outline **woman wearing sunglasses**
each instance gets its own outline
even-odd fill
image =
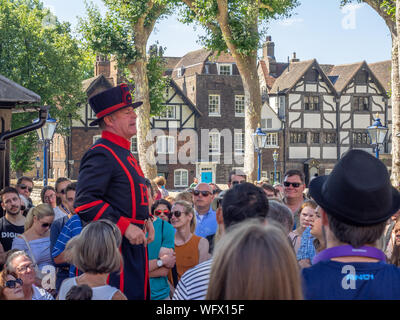
[[[175,238],[176,267],[178,279],[189,269],[204,261],[209,260],[209,244],[207,240],[194,234],[196,226],[196,219],[193,208],[190,203],[183,201],[176,201],[171,209],[170,220],[172,226],[176,229]],[[170,282],[173,283],[173,276],[170,272],[169,277]]]
[[[155,201],[151,207],[151,212],[154,218],[153,223],[155,234],[154,241],[148,244],[149,270],[151,296],[151,300],[169,300],[170,294],[170,288],[167,276],[170,270],[175,264],[176,260],[174,250],[174,242],[175,230],[169,222],[169,217],[171,209],[171,205],[166,199],[160,199]]]
[[[53,265],[53,263],[50,254],[50,228],[54,219],[54,212],[49,204],[42,204],[30,209],[26,218],[25,225],[25,233],[14,238],[12,246],[12,249],[18,249],[26,252],[32,260],[34,265],[37,265],[39,270],[41,270],[47,265]],[[41,282],[40,273],[36,275],[38,278],[36,284],[41,287]]]
[[[0,274],[0,300],[24,300],[24,294],[22,286],[23,282],[21,278],[17,278],[12,274],[8,273],[7,270],[3,270]]]

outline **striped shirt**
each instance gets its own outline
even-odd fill
[[[184,273],[178,283],[173,296],[172,300],[203,300],[205,299],[208,287],[211,269],[212,262],[212,258],[202,263],[201,263]]]
[[[82,224],[79,215],[74,215],[66,222],[62,230],[52,251],[52,255],[53,259],[62,253],[65,249],[66,245],[69,240],[75,236],[80,234],[82,230]],[[74,277],[76,269],[74,265],[70,265],[70,277]]]

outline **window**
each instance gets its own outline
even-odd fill
[[[271,129],[272,127],[272,118],[267,118],[269,119],[261,119],[261,128],[264,129]]]
[[[176,106],[164,106],[164,108],[162,112],[160,113],[159,118],[160,119],[174,119],[176,118],[175,107]]]
[[[156,150],[158,154],[173,154],[175,151],[175,139],[174,137],[166,136],[159,136],[158,138],[157,136],[156,146]]]
[[[138,153],[137,142],[137,136],[133,136],[131,139],[131,153]]]
[[[334,132],[330,133],[324,133],[324,143],[327,144],[335,144],[336,142],[336,133]]]
[[[209,154],[219,154],[220,152],[220,134],[217,132],[210,132],[209,135]]]
[[[93,137],[93,143],[94,145],[96,141],[101,138],[101,135],[96,135],[94,136]]]
[[[244,147],[245,137],[243,132],[239,132],[234,134],[234,152],[237,153],[243,154],[244,152]]]
[[[317,111],[320,109],[319,106],[319,97],[317,96],[304,96],[304,107],[306,111]]]
[[[290,143],[294,144],[301,143],[307,143],[307,133],[305,132],[291,132],[290,135]]]
[[[369,136],[367,132],[353,132],[353,145],[365,145],[370,144],[370,140]]]
[[[232,65],[230,64],[219,64],[218,67],[219,75],[232,75]]]
[[[274,147],[278,146],[278,134],[276,133],[267,133],[266,142],[266,146],[268,147],[274,146]]]
[[[220,95],[209,95],[209,116],[219,116],[220,114]]]
[[[245,108],[245,99],[244,95],[235,95],[235,116],[244,116]]]
[[[187,187],[188,185],[188,170],[182,169],[178,169],[174,171],[174,187]]]
[[[313,133],[312,131],[311,136],[311,143],[314,144],[319,144],[320,142],[320,133]]]
[[[369,101],[368,97],[359,97],[355,96],[357,97],[353,97],[353,110],[356,111],[369,111]]]

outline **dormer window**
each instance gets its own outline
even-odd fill
[[[181,66],[177,71],[177,75],[178,77],[182,77],[185,69],[184,66]]]
[[[232,75],[232,64],[218,64],[218,74],[221,75]]]

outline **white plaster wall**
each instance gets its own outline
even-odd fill
[[[323,159],[336,159],[337,157],[337,148],[335,147],[323,147]]]
[[[307,158],[307,148],[305,147],[289,147],[289,159],[303,159]]]
[[[340,116],[340,125],[341,127],[343,123],[343,129],[347,129],[351,128],[351,121],[352,120],[348,121],[351,117],[351,115],[350,113],[346,114],[345,113],[341,113]]]
[[[343,111],[351,111],[351,103],[350,103],[343,108],[343,110],[342,110],[342,106],[349,102],[351,98],[351,96],[341,96],[340,99],[340,106],[339,110]]]
[[[349,150],[349,147],[342,147],[341,145],[340,150],[340,156],[341,158],[344,154],[345,153]]]
[[[315,84],[306,84],[306,91],[309,92],[317,92],[317,85]]]
[[[336,111],[336,103],[334,101],[334,97],[330,95],[324,95],[323,97],[325,102],[323,104],[323,110],[325,111]],[[326,104],[329,103],[330,105]],[[332,107],[330,106],[331,104],[332,106]],[[333,110],[332,109],[333,106]]]
[[[371,99],[372,99],[374,103],[373,104],[371,100],[371,103],[372,107],[372,111],[375,112],[386,109],[385,108],[385,103],[382,98],[382,96],[371,96]],[[377,106],[378,105],[380,106]]]
[[[304,120],[304,128],[319,128],[321,127],[320,122],[321,124],[321,115],[319,114],[311,114],[305,113],[303,114]]]
[[[372,124],[370,119],[370,115],[368,114],[354,114],[353,123],[354,121],[354,128],[359,129],[365,129]]]
[[[301,128],[301,117],[299,117],[301,113],[297,112],[289,112],[289,117],[288,115],[289,121],[290,122],[288,122],[292,129],[293,128]],[[292,123],[295,119],[297,119],[298,117],[298,120]]]
[[[268,119],[268,118],[272,119],[272,129],[280,129],[281,127],[281,122],[278,117],[276,113],[270,108],[264,104],[261,109],[261,119]]]
[[[346,144],[350,144],[350,138],[349,133],[348,131],[342,132],[344,131],[340,132],[339,131],[339,135],[340,139],[339,138],[339,143]]]
[[[303,97],[299,94],[289,94],[289,104],[288,108],[290,106],[292,110],[300,110],[301,108],[301,104],[302,100],[301,97]],[[295,103],[294,105],[292,107],[292,103]],[[296,103],[294,102],[298,102]]]
[[[355,85],[356,91],[356,93],[366,93],[367,91],[367,86],[365,85],[357,85],[356,87]]]
[[[336,127],[336,114],[332,113],[326,113],[324,114],[323,123],[323,128],[330,129],[335,129]],[[325,119],[329,121],[330,122],[325,121]],[[333,128],[331,124],[331,122],[333,124]]]
[[[313,158],[320,159],[320,149],[322,148],[318,147],[310,147],[310,157]]]

